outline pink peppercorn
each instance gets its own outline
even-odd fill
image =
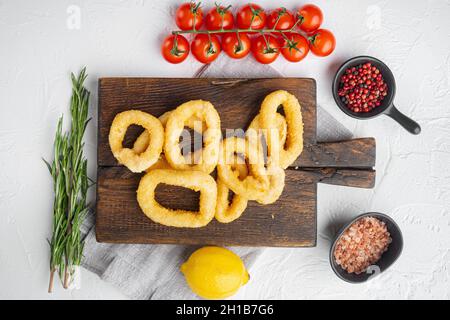
[[[369,112],[375,108],[380,106],[383,99],[387,96],[388,88],[386,83],[385,83],[380,70],[369,62],[354,67],[348,68],[340,80],[340,85],[338,94],[341,98],[341,100],[352,112]]]

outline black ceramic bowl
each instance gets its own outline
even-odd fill
[[[414,121],[403,114],[394,106],[394,99],[396,91],[396,85],[394,76],[388,66],[381,61],[373,57],[367,56],[359,56],[347,60],[338,70],[333,80],[332,87],[333,96],[337,104],[342,111],[353,118],[364,120],[370,119],[382,114],[389,116],[396,121],[408,131],[413,134],[419,134],[421,130],[420,126]],[[340,84],[340,80],[348,68],[363,64],[369,62],[380,70],[384,80],[388,87],[388,94],[382,101],[381,105],[366,113],[363,112],[357,113],[350,110],[341,99],[338,94]]]
[[[358,216],[343,227],[341,229],[338,233],[330,249],[330,263],[333,270],[338,277],[343,280],[352,283],[362,283],[374,277],[388,269],[400,256],[403,248],[403,237],[400,229],[393,219],[386,215],[381,213],[370,212]],[[353,273],[349,273],[336,263],[334,256],[335,245],[344,232],[355,222],[365,217],[374,217],[386,223],[387,228],[390,234],[392,241],[387,250],[376,264],[377,265],[372,266],[364,273],[357,275]]]

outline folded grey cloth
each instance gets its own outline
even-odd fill
[[[83,230],[86,234],[84,252],[83,267],[95,273],[102,279],[114,285],[126,295],[133,299],[199,299],[187,286],[179,269],[181,265],[197,247],[177,245],[150,245],[108,244],[96,242],[95,235],[94,219],[92,214],[84,223]],[[244,78],[267,77],[281,77],[282,75],[269,66],[259,64],[249,57],[245,59],[246,68],[242,68],[243,61],[231,60],[223,55],[210,66],[201,68],[195,76],[206,77],[221,77]],[[317,133],[319,141],[335,141],[352,139],[351,133],[324,110],[319,107],[317,113],[318,122]],[[242,258],[247,268],[250,270],[264,249],[258,248],[234,247],[230,249]]]

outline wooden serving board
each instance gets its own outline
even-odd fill
[[[369,138],[331,143],[316,143],[316,85],[313,79],[294,78],[238,79],[185,78],[181,79],[165,78],[100,78],[99,83],[97,207],[96,226],[97,240],[101,242],[122,243],[148,243],[255,246],[306,247],[316,246],[316,234],[317,182],[346,186],[372,188],[375,181],[375,139]],[[223,224],[214,220],[205,227],[196,229],[167,227],[153,222],[142,213],[136,199],[136,190],[142,174],[135,174],[117,163],[110,150],[108,140],[109,128],[116,114],[125,110],[138,109],[158,116],[188,100],[201,99],[211,101],[220,114],[222,129],[246,128],[257,113],[264,96],[277,89],[287,90],[298,98],[302,107],[304,126],[304,152],[286,172],[286,184],[283,194],[276,203],[263,206],[251,201],[241,218],[229,224]],[[157,199],[162,205],[175,209],[197,210],[198,206],[198,194],[190,190],[162,185],[157,188]],[[139,134],[140,130],[130,129],[124,144],[129,146]]]

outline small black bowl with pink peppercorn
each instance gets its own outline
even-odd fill
[[[389,268],[399,257],[403,249],[403,237],[400,229],[393,219],[384,214],[375,212],[369,212],[358,216],[342,227],[338,233],[330,249],[330,263],[333,270],[338,277],[343,280],[350,283],[363,283],[375,277]]]
[[[356,119],[365,120],[373,118],[381,114],[385,114],[395,120],[409,132],[416,135],[422,132],[419,124],[403,114],[394,106],[394,100],[396,89],[396,85],[394,77],[390,69],[381,61],[373,57],[367,56],[360,56],[347,60],[338,70],[333,81],[332,88],[334,99],[341,110],[348,115]]]

